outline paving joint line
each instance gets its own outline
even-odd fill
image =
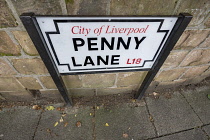
[[[44,111],[43,109],[40,114],[39,119],[36,126],[34,133],[32,137],[32,140],[34,140],[36,133],[38,129],[38,125],[39,126],[42,115],[42,114]]]
[[[208,133],[203,129],[203,127],[208,126],[210,125],[210,122],[209,124],[205,124],[201,126],[201,130],[205,133],[208,138],[210,139],[210,135],[206,134]]]
[[[93,107],[93,115],[92,122],[93,128],[92,129],[93,133],[92,134],[93,140],[96,140],[96,132],[95,134],[96,128],[96,121],[95,117],[96,113],[96,106],[97,106],[95,102],[95,105]],[[95,97],[95,96],[94,95],[94,97]]]
[[[201,129],[205,135],[209,138],[210,138],[210,137],[207,133],[203,128],[202,126]]]
[[[151,116],[153,120],[152,122],[150,119],[150,123],[151,122],[155,132],[156,138],[158,135],[157,129],[154,123],[154,119],[150,112],[145,98],[142,100],[144,100],[147,112],[150,118]]]
[[[202,128],[201,129],[206,126],[210,125],[210,123],[209,123],[207,124],[206,124],[199,126],[187,129],[175,132],[162,135],[159,136],[146,139],[144,140],[150,140],[163,137],[168,136],[175,134],[176,134],[188,131],[198,128]],[[208,134],[207,136],[209,137]]]
[[[210,125],[210,123],[206,124],[199,126],[187,129],[179,131],[166,134],[155,137],[152,137],[144,140],[151,140],[163,137],[168,136],[175,134],[176,134],[188,131],[199,128],[202,130],[203,127]],[[208,138],[209,137],[210,137],[210,136],[208,136],[205,132],[204,132]]]
[[[175,134],[176,134],[188,131],[195,129],[198,127],[194,127],[192,128],[191,128],[179,131],[166,134],[155,137],[149,138],[144,140],[150,140],[163,137],[168,136]],[[202,126],[198,126],[199,129],[199,127],[200,127]]]
[[[180,92],[180,93],[186,101],[190,107],[196,115],[202,124],[203,127],[204,123],[196,112],[192,106],[183,94]]]

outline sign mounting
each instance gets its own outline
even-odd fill
[[[94,73],[111,72],[134,71],[148,71],[146,76],[134,98],[141,99],[145,92],[169,54],[191,20],[192,19],[192,15],[185,13],[181,14],[178,16],[168,16],[164,17],[160,16],[150,17],[92,17],[48,16],[37,16],[33,13],[23,13],[20,17],[27,31],[40,55],[57,87],[67,105],[72,105],[72,100],[69,96],[69,94],[61,76],[65,74],[81,74]]]

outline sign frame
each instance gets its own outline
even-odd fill
[[[161,67],[176,43],[184,31],[191,20],[193,16],[187,13],[182,13],[178,15],[180,16],[99,16],[102,17],[155,17],[178,17],[178,18],[168,38],[163,46],[163,47],[156,59],[151,69],[142,69],[124,70],[116,71],[118,70],[111,71],[113,70],[105,71],[84,72],[66,73],[59,73],[58,69],[48,48],[40,29],[36,19],[36,17],[79,17],[77,16],[40,16],[36,15],[33,13],[23,13],[20,17],[21,20],[29,35],[35,46],[41,57],[51,76],[59,91],[67,105],[69,106],[73,105],[71,97],[68,96],[68,92],[66,87],[61,76],[62,75],[66,75],[87,74],[103,73],[120,72],[145,71],[149,71],[148,72],[140,87],[138,91],[133,98],[137,99],[141,99],[143,96],[146,90],[156,75],[160,68]],[[79,16],[82,17],[99,17],[97,16]]]

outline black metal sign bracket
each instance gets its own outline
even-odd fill
[[[176,43],[186,28],[187,26],[190,22],[193,16],[187,13],[181,13],[179,16],[177,21],[172,31],[170,36],[169,37],[156,61],[152,68],[147,74],[139,89],[135,95],[134,99],[138,99],[140,100],[144,95],[144,94],[152,81],[165,61],[168,56]]]
[[[67,89],[59,72],[56,66],[53,62],[53,59],[48,49],[47,48],[46,42],[45,42],[39,29],[38,30],[38,25],[35,19],[33,18],[34,14],[35,13],[25,13],[20,16],[20,18],[28,33],[34,44],[42,59],[50,74],[60,93],[65,101],[67,106],[72,106],[72,99],[67,95],[69,95]]]

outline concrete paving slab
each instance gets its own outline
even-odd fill
[[[96,108],[95,120],[96,124],[95,128],[96,140],[119,140],[127,138],[128,139],[144,139],[155,136],[155,132],[151,122],[150,122],[148,113],[147,112],[145,105],[136,107],[132,105],[127,104],[123,104],[123,105],[110,106],[106,106],[98,108]]]
[[[7,109],[3,109],[3,111],[0,111],[0,140],[32,140],[34,135],[35,129],[36,129],[40,114],[41,114],[41,111],[39,110],[34,110],[28,107],[14,107],[16,108]]]
[[[209,124],[210,122],[210,99],[207,98],[207,95],[210,94],[210,89],[208,89],[204,90],[206,89],[199,91],[193,91],[183,92],[183,94],[189,103],[193,108],[194,110],[200,118],[204,124]]]
[[[210,140],[210,125],[206,125],[208,126],[204,126],[203,129],[207,134],[209,137]]]
[[[161,137],[153,140],[208,140],[208,138],[203,131],[199,128],[191,130],[178,133],[167,136]]]
[[[48,110],[43,113],[36,133],[35,132],[35,136],[34,140],[68,140],[66,139],[73,140],[92,140],[93,138],[93,124],[92,126],[93,110],[89,107],[82,107],[78,108],[76,107],[72,107],[74,108],[69,108],[65,110],[66,114],[65,116],[62,117],[62,113],[64,112],[55,110],[48,111]],[[79,121],[81,123],[81,127],[77,127],[76,124]],[[60,122],[61,118],[61,117],[63,118],[63,122]],[[55,127],[56,122],[58,122],[58,123]]]
[[[162,96],[161,95],[159,99],[155,99],[148,97],[147,96],[146,100],[149,110],[151,114],[154,118],[154,123],[156,127],[158,135],[163,135],[172,133],[200,126],[202,125],[202,123],[197,116],[193,111],[190,106],[186,101],[183,96],[179,93],[174,93],[170,99],[166,98]]]

